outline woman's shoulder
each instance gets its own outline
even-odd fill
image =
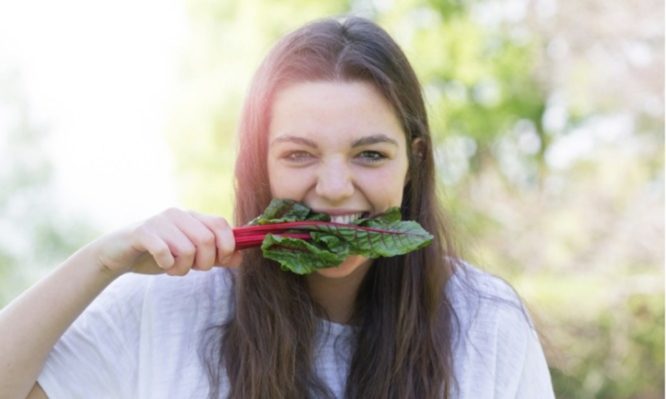
[[[521,341],[537,334],[534,325],[525,305],[516,290],[506,281],[477,267],[464,262],[460,262],[454,267],[454,272],[447,284],[446,290],[447,298],[454,312],[454,321],[463,336],[475,336],[480,340],[495,339],[506,334],[512,335],[514,341]],[[514,342],[520,346],[522,342]]]
[[[446,288],[448,299],[455,313],[453,337],[457,383],[462,397],[533,398],[553,398],[552,387],[546,361],[539,341],[539,337],[529,314],[519,295],[509,283],[502,279],[467,263],[459,262]]]
[[[487,306],[496,307],[504,307],[524,313],[525,309],[522,301],[519,295],[511,285],[505,280],[466,262],[460,261],[455,261],[453,273],[447,284],[446,291],[449,300],[454,307],[471,308],[475,308]]]

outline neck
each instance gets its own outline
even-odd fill
[[[315,272],[307,276],[308,289],[312,297],[319,305],[323,307],[330,321],[342,324],[348,324],[352,316],[354,309],[354,305],[359,287],[370,266],[371,262],[366,262],[348,275],[341,277],[329,277]]]

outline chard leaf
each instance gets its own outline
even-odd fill
[[[316,220],[327,221],[331,218],[326,214],[314,212],[308,207],[301,203],[291,200],[272,200],[268,207],[265,209],[264,213],[250,222],[250,224],[257,225],[271,224],[307,220]]]
[[[415,221],[402,221],[399,208],[392,208],[380,215],[358,220],[349,224],[331,223],[328,215],[314,212],[304,205],[291,200],[273,200],[262,216],[255,219],[256,224],[275,224],[275,230],[284,233],[297,233],[310,232],[310,241],[271,234],[267,234],[262,243],[261,248],[265,257],[277,261],[283,269],[299,274],[307,274],[321,268],[337,266],[349,255],[354,254],[362,255],[369,258],[388,257],[405,254],[427,246],[432,242],[433,237]]]
[[[348,244],[352,253],[366,256],[370,258],[387,257],[405,254],[426,246],[432,241],[432,236],[417,223],[413,221],[396,221],[388,223],[366,221],[367,226],[334,224],[319,224],[303,227],[304,230],[313,230],[317,233],[311,233],[313,243],[317,243],[327,236],[334,236]]]
[[[292,272],[298,274],[308,274],[313,272],[318,269],[336,266],[343,262],[348,255],[348,251],[334,252],[321,247],[304,240],[278,236],[279,235],[268,234],[264,240],[261,247],[264,257],[277,261],[283,270]]]
[[[392,223],[401,221],[401,217],[400,208],[394,207],[389,209],[383,213],[372,217],[364,218],[356,220],[353,224],[356,224],[364,226],[381,228],[381,226],[389,225]]]

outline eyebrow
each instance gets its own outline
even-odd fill
[[[379,143],[386,143],[394,145],[399,146],[397,141],[383,134],[373,134],[375,135],[366,136],[356,140],[352,143],[352,147],[357,147],[361,146],[374,144]]]
[[[383,134],[374,134],[360,138],[352,142],[352,148],[379,143],[386,143],[399,146],[397,141]],[[314,141],[300,136],[290,135],[283,135],[276,138],[271,142],[270,146],[285,142],[290,142],[307,146],[314,148],[318,147]]]
[[[270,145],[273,146],[277,144],[285,142],[289,142],[303,145],[315,148],[317,147],[316,143],[313,141],[303,137],[291,135],[283,135],[276,138],[272,141]]]

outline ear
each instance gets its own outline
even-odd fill
[[[418,168],[425,155],[425,141],[421,138],[414,138],[411,143],[411,151],[409,159],[409,165],[406,178],[405,179],[405,186],[410,182],[413,171],[416,168]]]
[[[425,143],[423,139],[419,137],[412,140],[411,145],[411,153],[413,162],[419,162],[424,159],[425,153]]]

